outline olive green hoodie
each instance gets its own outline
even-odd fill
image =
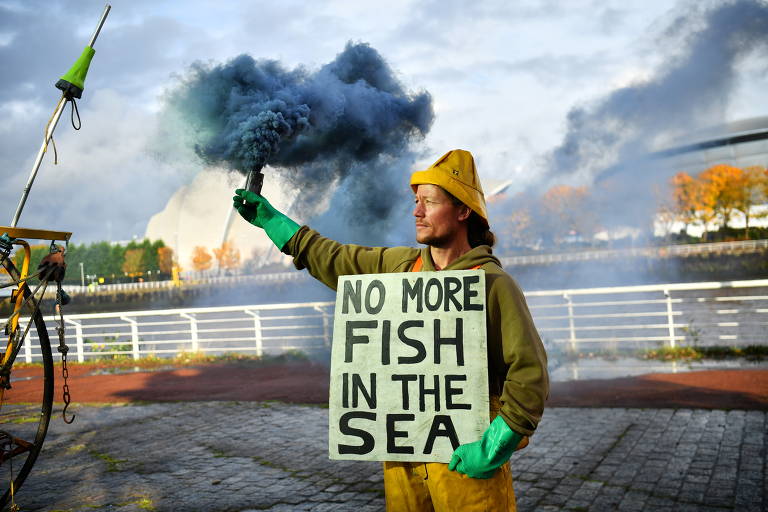
[[[544,404],[549,392],[546,353],[534,325],[523,295],[517,283],[502,270],[499,260],[493,255],[489,246],[483,245],[474,248],[452,262],[443,270],[462,270],[480,266],[486,274],[487,333],[490,395],[500,395],[502,404],[500,413],[510,427],[518,433],[530,436],[541,419]],[[296,269],[307,269],[311,275],[335,290],[339,275],[408,272],[420,254],[423,262],[422,271],[436,271],[428,246],[420,249],[406,247],[378,248],[342,244],[321,236],[304,225],[286,244],[282,251],[294,257]]]

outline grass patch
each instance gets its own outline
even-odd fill
[[[146,496],[140,496],[137,500],[129,504],[135,505],[139,508],[143,510],[153,511],[157,509],[154,504],[150,498]]]
[[[150,369],[165,366],[192,366],[204,364],[241,365],[265,365],[310,362],[309,356],[302,351],[291,350],[278,355],[265,355],[261,357],[234,352],[220,355],[212,355],[199,352],[183,352],[174,357],[144,356],[140,359],[133,359],[131,355],[123,355],[93,358],[80,362],[68,360],[69,367],[86,367],[99,366],[115,368],[132,368],[136,367]],[[21,368],[42,367],[42,362],[29,363],[16,361],[12,367]]]
[[[90,455],[103,461],[107,464],[107,472],[117,472],[121,470],[119,464],[123,463],[128,462],[127,460],[119,459],[114,458],[107,454],[98,452],[94,450],[89,450]]]
[[[696,361],[706,359],[713,359],[717,360],[724,359],[745,358],[752,361],[760,361],[768,357],[768,345],[751,345],[742,347],[712,346],[703,347],[699,346],[664,347],[655,349],[646,350],[639,353],[639,358],[650,360],[675,361],[679,360]]]
[[[8,423],[15,424],[36,423],[40,421],[40,415],[38,414],[34,416],[17,417],[5,421]]]
[[[70,446],[66,449],[66,453],[69,454],[74,454],[79,452],[85,449],[85,445],[83,444],[79,444]]]

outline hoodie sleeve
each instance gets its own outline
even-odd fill
[[[505,273],[493,275],[488,298],[488,319],[489,371],[496,367],[503,378],[501,389],[501,399],[502,405],[500,413],[512,430],[527,436],[532,435],[542,417],[545,402],[549,393],[549,384],[546,353],[535,327],[522,292],[513,279]]]
[[[351,244],[343,244],[322,236],[306,226],[302,226],[283,248],[283,252],[294,257],[294,266],[300,270],[306,268],[311,275],[335,291],[339,276],[407,271],[418,256],[419,250],[414,248],[400,247],[389,248],[379,247],[369,247]]]

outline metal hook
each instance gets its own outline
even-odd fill
[[[67,424],[72,424],[76,416],[75,414],[72,414],[71,418],[68,420],[66,416],[67,410],[70,404],[68,397],[65,397],[65,405],[62,412],[62,417],[63,421]]]

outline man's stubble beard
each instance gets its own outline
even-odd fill
[[[437,236],[425,235],[420,237],[417,233],[416,239],[417,243],[423,244],[431,247],[440,248],[444,248],[449,246],[451,241],[453,237],[449,234],[441,237]]]

